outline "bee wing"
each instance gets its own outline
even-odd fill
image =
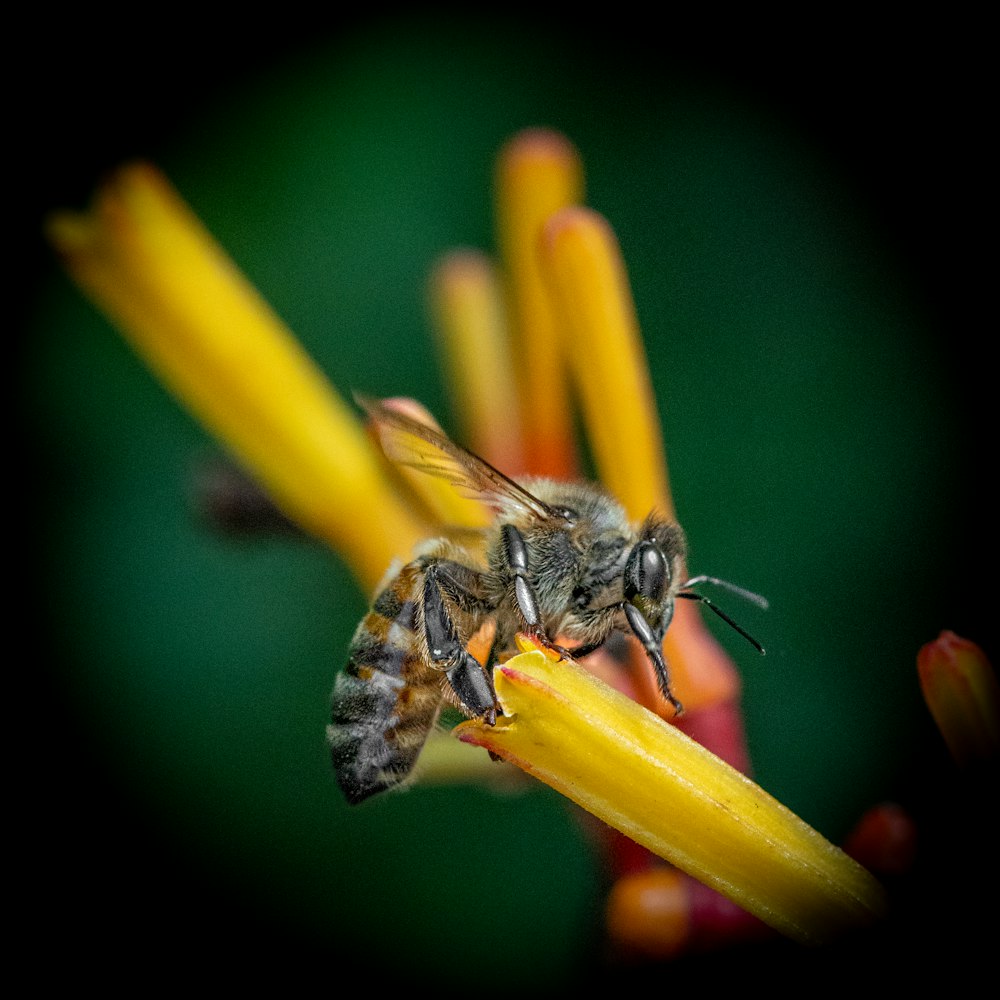
[[[527,513],[537,517],[550,518],[557,516],[552,508],[478,456],[453,442],[439,430],[374,400],[355,394],[355,399],[368,415],[384,452],[395,463],[413,468],[448,481],[464,494],[482,501],[498,514]]]

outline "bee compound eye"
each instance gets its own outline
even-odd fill
[[[669,567],[665,557],[659,546],[654,543],[650,543],[644,549],[642,556],[642,568],[643,576],[640,591],[645,596],[657,600],[661,598],[666,588],[670,575]]]
[[[624,597],[630,602],[637,598],[643,598],[650,601],[659,601],[665,592],[670,575],[668,563],[659,545],[649,539],[637,543],[630,554],[626,565],[624,577]]]

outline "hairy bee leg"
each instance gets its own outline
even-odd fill
[[[515,526],[509,524],[502,527],[502,536],[507,564],[514,578],[514,591],[517,604],[528,631],[534,634],[541,634],[541,617],[536,595],[527,576],[528,566],[528,554],[526,545],[521,534]]]
[[[426,568],[424,584],[424,628],[429,654],[434,663],[445,665],[448,682],[464,707],[474,716],[481,717],[490,725],[494,725],[497,713],[500,709],[489,671],[469,654],[461,640],[445,602],[439,564],[431,564]]]
[[[653,665],[657,678],[659,688],[664,698],[673,705],[678,716],[684,712],[683,705],[673,694],[670,686],[669,673],[662,649],[662,631],[658,636],[638,608],[626,601],[621,606],[630,627],[643,646]],[[672,613],[672,608],[666,619],[668,624]]]
[[[469,654],[463,650],[462,662],[447,671],[446,676],[452,688],[464,706],[491,726],[495,724],[498,711],[500,711],[492,681],[478,662]]]

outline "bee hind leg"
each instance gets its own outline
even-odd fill
[[[431,660],[444,668],[449,683],[464,709],[472,716],[480,717],[490,725],[494,725],[500,708],[489,671],[466,650],[445,601],[438,569],[433,563],[426,571],[423,606],[425,635]]]
[[[464,706],[485,721],[489,725],[494,726],[499,709],[493,684],[481,664],[463,649],[463,657],[461,662],[447,671],[446,676],[452,688]]]

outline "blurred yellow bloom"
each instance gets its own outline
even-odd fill
[[[438,337],[446,381],[451,393],[454,412],[460,422],[458,439],[467,447],[510,475],[518,474],[523,459],[524,433],[518,372],[510,339],[505,300],[498,267],[484,252],[462,248],[447,254],[439,261],[430,278],[430,305],[434,331]],[[498,419],[497,401],[502,401],[502,419]]]
[[[639,522],[653,509],[676,521],[658,414],[625,267],[615,235],[605,219],[590,209],[572,206],[552,216],[545,225],[540,250],[566,341],[575,346],[568,356],[574,386],[582,404],[583,418],[601,482],[621,501],[630,517]],[[663,645],[676,693],[689,712],[738,697],[740,684],[736,667],[705,627],[697,609],[680,601]],[[670,714],[657,689],[647,657],[636,655],[637,697],[652,710]]]
[[[89,213],[58,213],[48,221],[48,235],[77,284],[116,325],[159,378],[233,454],[252,473],[289,518],[339,551],[367,590],[377,582],[391,559],[407,550],[430,530],[397,495],[358,419],[308,357],[296,339],[237,268],[165,178],[150,164],[124,166],[99,192]]]
[[[572,478],[576,473],[576,453],[568,391],[567,360],[577,348],[567,341],[553,305],[539,256],[539,243],[546,220],[562,208],[581,203],[584,191],[583,167],[577,149],[560,133],[541,128],[524,130],[513,137],[498,154],[495,182],[495,210],[497,234],[510,327],[509,333],[519,389],[515,397],[522,413],[521,463],[505,470],[510,474],[544,475],[559,479]]]

